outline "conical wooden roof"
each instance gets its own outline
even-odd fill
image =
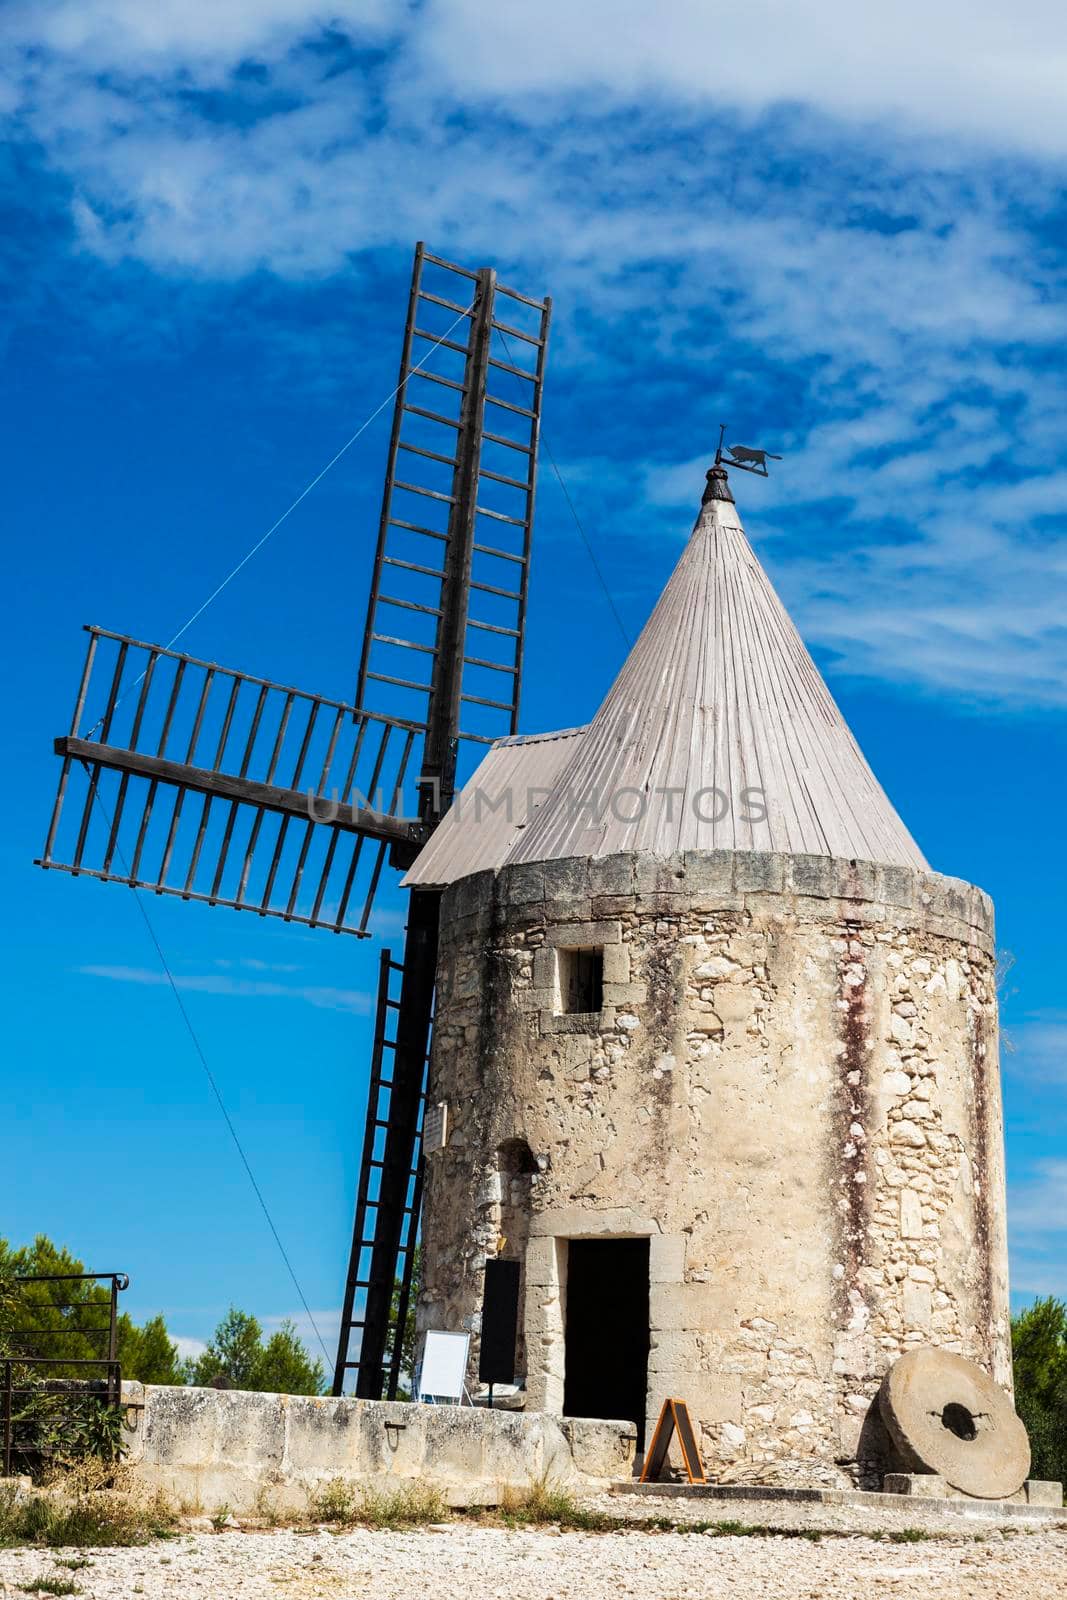
[[[926,862],[868,765],[817,669],[744,534],[723,470],[709,472],[709,487],[690,540],[660,600],[597,714],[555,777],[551,792],[516,838],[507,858],[510,863],[642,851],[660,856],[687,850],[730,850],[808,854],[925,868]]]

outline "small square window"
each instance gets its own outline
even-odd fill
[[[603,1008],[603,950],[599,948],[558,949],[558,968],[560,1009],[563,1014],[598,1014]]]

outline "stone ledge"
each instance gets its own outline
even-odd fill
[[[982,890],[960,880],[920,870],[824,857],[717,851],[704,853],[688,852],[668,857],[622,855],[589,861],[577,857],[501,868],[492,890],[498,901],[531,917],[540,909],[546,921],[561,926],[608,921],[605,912],[683,912],[696,908],[710,912],[757,906],[763,911],[839,923],[884,921],[897,925],[911,925],[991,949],[994,930],[992,902]],[[493,874],[481,873],[461,881],[445,892],[449,915],[468,914],[488,897]]]
[[[887,1473],[883,1486],[883,1493],[910,1497],[958,1500],[981,1504],[987,1503],[979,1497],[954,1489],[943,1477],[930,1473],[900,1473]],[[1014,1504],[1025,1504],[1061,1509],[1063,1505],[1063,1485],[1057,1482],[1027,1479],[1018,1493],[993,1502],[999,1505]]]
[[[546,946],[567,949],[607,946],[620,943],[622,938],[621,922],[617,919],[594,920],[590,918],[576,922],[570,921],[562,927],[550,928],[546,934]]]
[[[800,1505],[819,1505],[881,1510],[897,1519],[905,1509],[911,1523],[925,1515],[932,1518],[968,1521],[1063,1524],[1064,1510],[1049,1505],[999,1501],[913,1496],[860,1490],[712,1484],[700,1485],[678,1482],[641,1483],[636,1481],[622,1481],[612,1484],[611,1494],[756,1505],[772,1502]]]

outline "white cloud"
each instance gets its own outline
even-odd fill
[[[1005,1071],[1024,1084],[1060,1084],[1067,1087],[1067,1014],[1055,1010],[1036,1014],[1019,1023],[1006,1027],[1005,1032],[1011,1046],[1002,1058]]]
[[[319,1008],[363,1015],[370,1011],[370,996],[362,991],[320,986],[283,984],[270,981],[235,978],[216,974],[200,975],[176,975],[175,984],[180,990],[240,998],[296,1000]],[[147,986],[169,986],[169,978],[161,971],[117,965],[87,965],[76,969],[84,975]]]
[[[391,38],[400,45],[394,95],[427,100],[447,86],[458,99],[516,104],[533,121],[551,114],[557,95],[607,104],[673,101],[701,111],[758,113],[778,105],[801,105],[860,123],[889,118],[924,132],[961,136],[984,147],[1063,152],[1067,147],[1061,92],[1067,63],[1067,31],[1063,9],[1051,0],[1024,0],[1009,9],[990,0],[943,0],[934,8],[917,0],[897,0],[893,7],[856,6],[844,0],[750,0],[742,12],[720,0],[674,0],[666,11],[641,0],[543,0],[535,7],[470,0],[428,0],[418,7],[395,0],[361,0],[358,6],[307,0],[157,0],[24,0],[9,10],[8,35],[100,72],[194,71],[208,81],[244,60],[276,64],[301,43],[329,30],[361,42]]]
[[[1067,130],[1062,113],[1067,36],[1063,9],[1051,0],[1025,0],[1010,9],[991,0],[896,0],[892,6],[858,6],[846,0],[752,0],[742,9],[719,0],[673,0],[667,9],[636,0],[543,0],[535,7],[508,4],[486,7],[481,0],[435,0],[420,20],[416,47],[428,80],[446,75],[457,92],[478,96],[594,95],[628,101],[667,95],[704,108],[760,111],[778,103],[799,103],[864,123],[877,118],[904,118],[917,128],[959,134],[994,148],[1017,145],[1061,152],[1067,147]]]
[[[176,1346],[179,1358],[183,1360],[190,1359],[194,1360],[204,1353],[207,1347],[205,1341],[192,1337],[170,1334],[171,1342]]]
[[[142,0],[34,0],[12,6],[7,21],[9,36],[33,42],[59,54],[75,57],[96,70],[174,69],[182,65],[194,65],[201,71],[235,65],[246,59],[271,60],[286,52],[297,40],[337,27],[358,38],[374,37],[395,22],[398,8],[388,0],[359,0],[359,7],[308,0],[153,0],[147,4]]]
[[[1067,1236],[1067,1159],[1045,1159],[1035,1161],[1031,1176],[1013,1188],[1009,1205],[1009,1219],[1013,1235],[1023,1243],[1029,1243],[1048,1235]]]
[[[1035,1160],[1025,1179],[1009,1187],[1008,1217],[1011,1252],[1011,1283],[1013,1293],[1028,1296],[1052,1294],[1062,1298],[1067,1294],[1067,1159]]]
[[[261,972],[290,973],[302,970],[301,965],[297,963],[287,963],[269,962],[258,958],[244,957],[230,959],[226,958],[216,958],[214,965],[223,968],[230,968],[236,966],[247,970]]]
[[[133,259],[169,276],[233,280],[263,268],[294,281],[358,273],[363,252],[406,247],[419,235],[467,260],[495,259],[526,286],[558,297],[550,381],[590,418],[624,404],[631,414],[625,449],[596,475],[629,480],[618,540],[660,538],[677,508],[679,536],[698,495],[706,456],[692,457],[723,409],[748,430],[767,427],[766,398],[782,377],[801,390],[779,442],[788,459],[768,483],[740,496],[753,533],[808,640],[832,654],[837,670],[989,703],[1062,704],[1067,696],[1067,643],[1056,595],[1067,568],[1067,476],[1045,466],[1058,445],[1067,387],[1058,356],[1067,335],[1062,263],[1032,228],[1055,203],[1053,174],[1031,161],[984,160],[983,143],[1067,149],[1067,118],[1045,114],[1043,97],[1067,34],[1062,12],[1031,0],[1009,15],[985,0],[920,11],[914,0],[880,13],[829,2],[785,7],[760,0],[741,17],[695,0],[675,0],[668,17],[636,0],[488,7],[476,0],[428,0],[383,68],[333,72],[328,59],[298,47],[336,19],[330,9],[290,0],[222,7],[141,7],[132,0],[63,0],[16,14],[46,48],[22,66],[20,127],[72,186],[71,217],[78,248],[110,265]],[[633,504],[633,431],[651,414],[657,380],[678,418],[670,457],[650,438],[646,489],[653,516]],[[835,539],[800,550],[789,536],[799,510],[827,501]],[[798,114],[759,120],[781,98],[866,123],[854,132]],[[407,28],[405,7],[361,9],[361,26]],[[238,115],[203,107],[189,90],[222,82]],[[918,136],[934,126],[975,137],[971,152]],[[268,63],[260,74],[225,74],[252,56]]]

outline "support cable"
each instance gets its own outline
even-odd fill
[[[331,1357],[319,1330],[290,1258],[286,1250],[224,1100],[155,929],[139,891],[134,886],[134,897],[147,931],[200,1063],[254,1193],[315,1336],[323,1352],[328,1372]],[[89,763],[83,762],[94,796],[109,827],[113,827],[112,819],[99,791],[97,779],[93,777]],[[128,878],[133,878],[120,845],[116,850]]]
[[[429,359],[473,308],[473,301],[431,345],[420,361],[411,366],[403,378],[368,416],[359,427],[227,575],[207,598],[177,631],[164,647],[168,652],[198,619],[352,446],[406,385],[411,376],[423,369]],[[142,682],[144,675],[143,671],[117,699],[112,711]],[[102,716],[85,737],[91,739],[104,720]]]
[[[579,518],[569,491],[551,449],[547,438],[542,430],[541,439],[550,465],[562,491],[575,524],[587,551],[594,570],[603,590],[609,607],[625,643],[629,649],[633,642],[622,620],[602,570],[598,562],[592,545]]]
[[[540,441],[543,445],[552,470],[559,484],[574,522],[606,598],[609,607],[625,643],[630,649],[632,641],[616,606],[605,577],[596,557],[593,546],[580,520],[569,490],[553,453],[543,427],[540,433]],[[499,329],[495,329],[513,366],[519,364],[504,333]]]

